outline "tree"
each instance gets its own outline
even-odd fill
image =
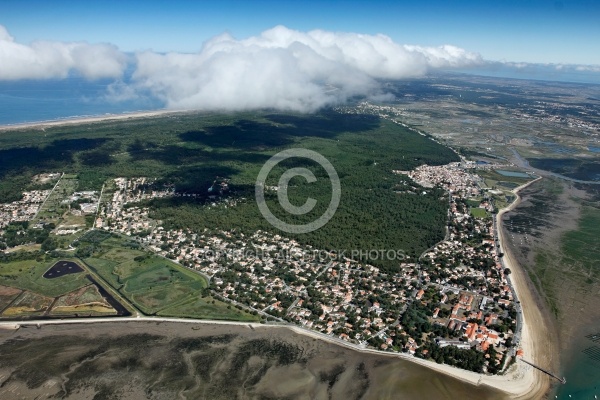
[[[52,251],[56,249],[58,245],[57,244],[55,240],[51,238],[46,238],[42,243],[41,245],[41,249],[44,251]]]

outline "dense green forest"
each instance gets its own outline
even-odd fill
[[[201,194],[195,197],[180,197],[152,201],[153,217],[163,220],[169,228],[215,229],[263,230],[276,231],[260,215],[254,199],[254,184],[260,168],[274,154],[284,149],[299,147],[318,151],[332,163],[340,177],[342,192],[340,206],[330,222],[315,232],[296,236],[297,240],[322,249],[400,249],[414,257],[444,236],[448,202],[441,190],[420,188],[391,170],[407,170],[423,164],[437,165],[459,160],[455,153],[426,136],[420,135],[391,122],[373,116],[345,115],[329,111],[311,115],[264,113],[219,115],[177,114],[160,117],[48,128],[41,130],[8,131],[0,134],[0,202],[18,199],[22,190],[28,187],[32,176],[42,172],[62,172],[77,173],[80,190],[100,188],[107,178],[146,176],[159,178],[161,182],[174,184],[177,192]],[[319,165],[294,157],[278,165],[269,176],[269,185],[275,185],[285,168],[301,166],[308,168],[318,177],[317,182],[309,184],[298,178],[292,179],[289,190],[291,204],[302,205],[309,196],[319,201],[309,214],[290,217],[278,205],[276,193],[267,192],[267,203],[274,214],[289,223],[302,223],[316,219],[330,203],[331,187],[326,173]],[[217,178],[229,180],[230,188],[227,194],[236,206],[210,206],[208,189]],[[379,264],[391,267],[398,262]]]

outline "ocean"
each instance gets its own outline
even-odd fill
[[[588,399],[592,400],[600,398],[600,320],[581,328],[569,347],[563,351],[562,357],[564,363],[563,367],[564,375],[567,380],[565,385],[558,384],[554,396],[559,399]]]
[[[108,88],[112,81],[108,80],[89,81],[81,78],[73,77],[67,79],[47,80],[0,81],[0,125],[7,125],[92,116],[102,116],[108,114],[120,114],[129,112],[155,110],[163,108],[164,104],[158,100],[146,97],[117,101],[108,97]]]

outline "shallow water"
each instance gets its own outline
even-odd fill
[[[112,82],[100,80],[92,82],[79,78],[71,78],[63,80],[31,81],[20,81],[16,82],[0,81],[0,125],[45,121],[88,116],[101,116],[107,114],[118,114],[136,111],[155,110],[164,107],[163,103],[149,97],[141,97],[119,101],[109,95],[109,86]]]
[[[600,398],[600,321],[590,326],[580,329],[580,333],[576,339],[568,349],[563,352],[564,366],[564,375],[567,380],[567,384],[557,386],[555,396],[559,399],[595,399]]]

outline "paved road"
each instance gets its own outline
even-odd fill
[[[264,325],[259,323],[239,322],[235,321],[215,320],[186,319],[180,318],[150,317],[139,316],[137,317],[113,317],[91,318],[78,318],[56,319],[17,321],[0,321],[0,327],[9,329],[13,329],[18,327],[27,326],[57,325],[68,324],[84,324],[99,323],[122,322],[166,322],[189,323],[221,324],[247,326],[249,325],[256,326]]]

